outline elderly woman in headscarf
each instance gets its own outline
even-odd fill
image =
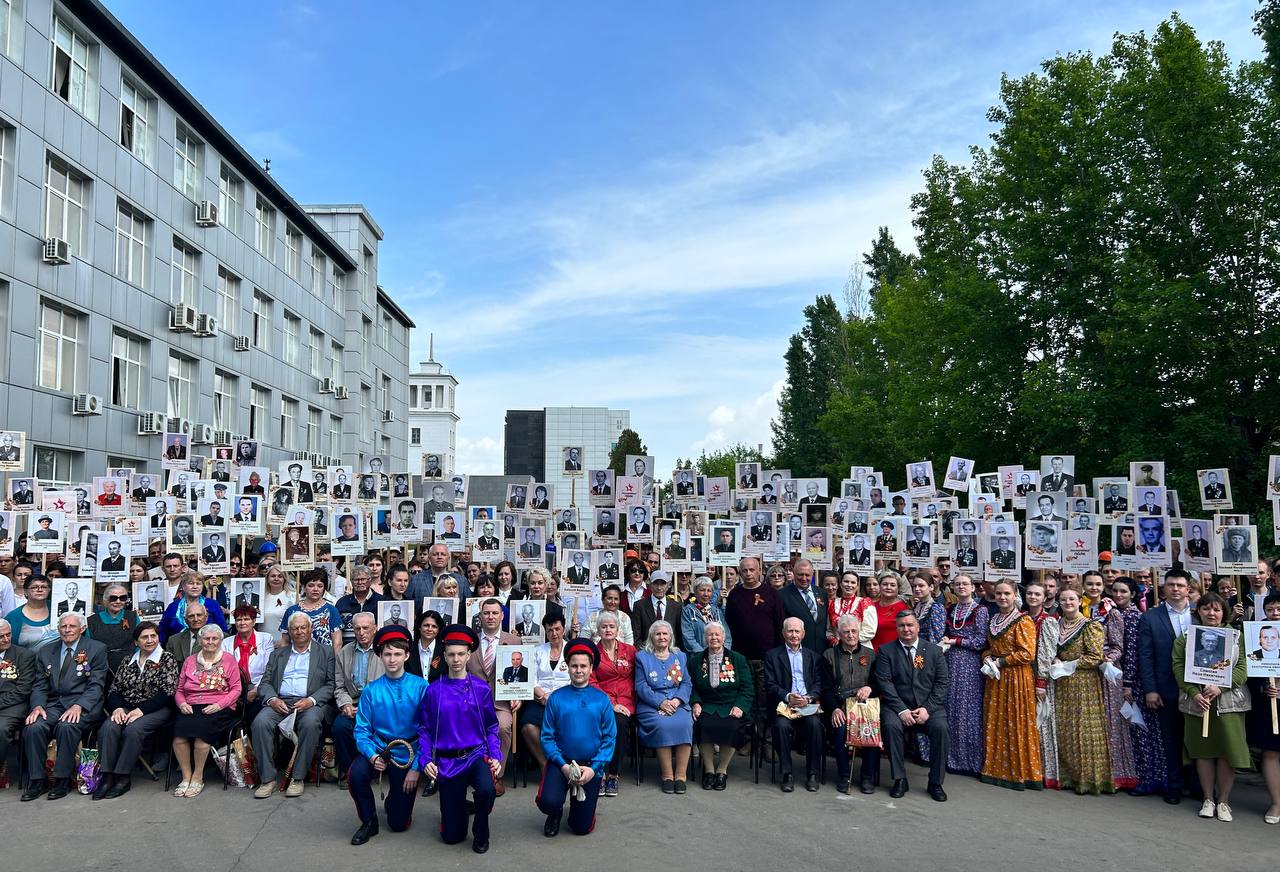
[[[742,741],[746,712],[750,711],[755,695],[750,665],[745,657],[728,649],[726,641],[728,627],[714,619],[703,626],[704,649],[689,656],[692,713],[696,723],[700,753],[704,769],[702,784],[704,790],[726,790],[728,767]]]
[[[694,582],[693,589],[694,600],[683,607],[680,621],[681,635],[680,647],[689,655],[705,650],[707,646],[705,635],[707,626],[713,622],[721,625],[723,633],[723,645],[732,648],[732,638],[725,619],[723,609],[717,602],[714,583],[708,576],[701,576]]]

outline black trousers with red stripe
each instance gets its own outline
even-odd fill
[[[544,770],[536,801],[538,808],[549,816],[560,817],[563,813],[564,805],[569,792],[569,784],[560,768],[554,764],[548,763]],[[570,801],[567,825],[570,831],[577,835],[587,835],[594,829],[596,808],[601,784],[601,773],[597,773],[583,788],[586,795],[582,801],[575,799]]]
[[[442,840],[447,844],[458,844],[466,838],[468,819],[466,807],[466,792],[468,787],[472,788],[474,801],[474,820],[472,824],[472,837],[483,842],[490,838],[489,817],[496,799],[495,781],[486,756],[476,756],[467,770],[452,778],[441,778],[437,780],[441,820],[440,830]]]

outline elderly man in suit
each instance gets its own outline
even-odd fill
[[[815,571],[811,561],[802,557],[796,561],[793,567],[793,582],[783,587],[781,591],[781,599],[785,616],[800,619],[804,630],[804,646],[820,655],[826,647],[827,602],[824,593],[814,587]]]
[[[773,718],[773,735],[782,775],[781,790],[786,793],[795,790],[791,756],[797,728],[804,731],[806,747],[806,788],[810,793],[818,790],[818,776],[823,750],[823,724],[815,706],[828,694],[821,656],[811,648],[803,645],[806,634],[805,623],[798,617],[788,617],[783,622],[783,645],[768,651],[764,658],[764,673],[768,706],[772,711],[781,703],[785,703],[796,717],[774,713]],[[810,713],[798,714],[810,706],[815,707]]]
[[[13,644],[12,628],[8,621],[0,617],[0,761],[7,760],[10,738],[15,729],[28,715],[30,708],[30,697],[38,672],[36,655],[25,648]]]
[[[290,617],[288,625],[289,645],[273,651],[258,687],[259,696],[265,704],[252,723],[252,740],[255,748],[261,749],[258,762],[262,784],[254,793],[255,798],[264,799],[275,793],[277,772],[270,752],[279,723],[291,713],[297,713],[294,729],[297,739],[295,762],[286,793],[289,797],[302,796],[304,780],[296,776],[307,772],[319,741],[324,723],[330,713],[335,694],[335,661],[332,648],[313,640],[311,619],[301,610]]]
[[[1163,738],[1166,755],[1166,782],[1165,803],[1176,804],[1180,802],[1183,782],[1182,759],[1184,719],[1178,709],[1179,686],[1183,676],[1174,674],[1172,655],[1175,640],[1186,634],[1192,623],[1193,611],[1188,599],[1190,577],[1183,569],[1175,568],[1166,572],[1163,588],[1165,601],[1143,613],[1139,626],[1138,649],[1138,669],[1148,720],[1154,715]]]
[[[668,597],[670,582],[669,574],[664,571],[653,572],[649,581],[648,595],[641,597],[631,604],[631,619],[634,639],[648,639],[649,628],[660,619],[670,623],[674,640],[683,638],[681,634],[681,612],[683,604]]]
[[[344,645],[336,655],[334,696],[337,712],[331,728],[331,734],[334,742],[340,780],[345,783],[348,770],[356,755],[355,722],[361,694],[365,686],[384,674],[384,665],[372,648],[377,626],[376,616],[369,612],[358,612],[350,618],[354,636],[353,644]]]
[[[186,629],[176,632],[165,641],[164,647],[181,665],[190,654],[200,650],[198,638],[200,630],[208,623],[208,608],[202,601],[188,605],[185,613]]]
[[[497,650],[498,645],[520,645],[520,637],[511,633],[502,631],[503,611],[501,602],[495,598],[487,598],[481,603],[479,613],[479,646],[470,654],[467,664],[467,672],[486,681],[493,692],[496,676]],[[504,748],[511,748],[514,720],[520,706],[520,701],[497,700],[494,705],[499,725],[499,735]],[[496,795],[502,796],[506,790],[501,777],[508,759],[504,755],[495,784]]]
[[[893,783],[890,796],[898,799],[909,790],[904,762],[904,741],[908,731],[923,731],[927,736],[930,749],[930,771],[927,792],[937,802],[947,801],[943,785],[949,742],[946,705],[950,679],[944,653],[938,646],[919,640],[919,623],[913,611],[905,610],[896,617],[897,641],[883,645],[877,654],[875,676],[881,695],[881,726],[885,744],[889,752]]]
[[[20,800],[25,802],[36,799],[46,791],[45,770],[48,744],[51,738],[57,741],[57,753],[49,799],[59,799],[67,795],[76,768],[78,747],[83,736],[90,732],[102,718],[108,662],[106,645],[85,637],[86,619],[82,614],[73,612],[61,616],[57,622],[60,643],[46,645],[38,654],[36,679],[30,695],[30,708],[23,733],[23,757],[30,781]]]

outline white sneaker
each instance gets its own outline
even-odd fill
[[[1219,803],[1217,807],[1217,820],[1224,822],[1230,822],[1233,820],[1231,808],[1227,803]]]
[[[1199,812],[1198,816],[1202,818],[1211,819],[1215,817],[1216,807],[1216,803],[1210,798],[1205,799]]]

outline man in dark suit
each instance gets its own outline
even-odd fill
[[[616,525],[613,519],[612,512],[608,510],[602,510],[599,514],[599,521],[596,525],[595,531],[596,535],[608,537],[612,537],[616,535]]]
[[[1179,684],[1183,676],[1174,674],[1172,654],[1175,640],[1186,634],[1192,622],[1193,610],[1188,602],[1189,576],[1183,569],[1175,568],[1166,572],[1163,588],[1165,601],[1143,613],[1139,626],[1138,651],[1138,670],[1147,711],[1154,713],[1164,741],[1166,756],[1166,781],[1165,802],[1172,804],[1180,803],[1183,780],[1182,758],[1184,718],[1178,709]]]
[[[590,572],[589,567],[585,566],[584,562],[586,555],[584,551],[575,551],[572,558],[573,564],[567,569],[566,576],[570,583],[579,584],[586,584],[590,582]]]
[[[1154,491],[1145,491],[1143,495],[1143,500],[1138,509],[1138,513],[1149,516],[1163,514],[1163,509],[1156,497]]]
[[[68,582],[65,587],[65,599],[59,602],[57,608],[57,614],[59,618],[69,613],[75,613],[86,614],[86,604],[84,600],[79,598],[78,584],[74,582]]]
[[[990,564],[996,569],[1014,570],[1016,563],[1016,554],[1011,548],[1011,542],[1010,537],[997,537],[996,548],[992,549],[990,556]]]
[[[519,637],[526,637],[538,635],[538,623],[535,618],[535,610],[533,606],[529,604],[522,604],[521,610],[520,620],[515,623],[513,633]]]
[[[792,751],[797,728],[804,732],[806,748],[806,789],[810,792],[818,791],[818,776],[823,750],[823,726],[821,716],[816,710],[800,715],[798,711],[817,704],[826,694],[821,656],[812,648],[803,644],[806,634],[804,622],[794,616],[783,620],[783,645],[766,652],[763,665],[768,709],[772,712],[783,702],[795,717],[789,717],[775,712],[773,716],[773,741],[778,754],[782,778],[781,787],[783,792],[793,792]]]
[[[285,795],[295,798],[303,793],[303,782],[320,739],[323,726],[330,716],[335,692],[335,660],[332,647],[313,641],[311,619],[303,612],[295,612],[290,618],[288,626],[289,645],[273,650],[258,688],[263,707],[252,723],[252,740],[255,748],[272,748],[279,723],[291,712],[297,713],[294,731],[297,736],[296,760]],[[266,752],[258,762],[262,786],[255,791],[255,798],[266,799],[276,790],[277,775],[272,755]]]
[[[46,645],[38,654],[35,680],[30,696],[30,708],[22,735],[24,761],[30,782],[21,798],[24,802],[36,799],[46,791],[45,769],[48,745],[51,739],[57,740],[57,753],[49,799],[59,799],[66,796],[76,769],[78,748],[82,737],[91,731],[101,721],[108,664],[106,645],[84,636],[86,624],[83,614],[71,613],[60,616],[57,623],[60,641]]]
[[[681,612],[682,604],[668,597],[670,582],[668,574],[663,571],[652,572],[649,581],[649,595],[629,604],[633,631],[638,646],[647,642],[650,627],[659,620],[665,621],[672,626],[673,638],[677,639],[681,638]]]
[[[195,603],[188,606],[185,614],[186,628],[169,636],[164,645],[165,650],[171,654],[179,663],[183,662],[190,654],[199,650],[198,638],[200,632],[208,621],[208,609],[204,603]]]
[[[610,495],[612,492],[611,486],[607,483],[607,473],[603,470],[597,470],[595,473],[595,482],[592,486],[591,491],[592,495]]]
[[[256,609],[260,610],[260,597],[254,590],[254,586],[252,581],[242,581],[240,592],[236,597],[235,604],[236,609],[242,606],[250,606]]]
[[[942,786],[945,776],[949,739],[946,707],[950,678],[944,654],[937,645],[919,640],[919,621],[910,609],[898,613],[896,624],[898,639],[882,646],[878,653],[875,668],[875,679],[881,695],[881,721],[882,735],[890,756],[891,774],[894,782],[889,795],[898,799],[909,790],[904,762],[904,744],[907,731],[922,731],[927,735],[930,749],[930,771],[927,792],[935,801],[944,802],[947,798]]]
[[[108,554],[100,563],[98,568],[99,572],[113,573],[124,572],[127,567],[127,561],[125,557],[122,553],[121,543],[115,539],[108,542]]]
[[[695,487],[690,471],[681,471],[678,476],[676,487],[676,496],[693,496],[695,493]]]
[[[1070,492],[1074,485],[1074,475],[1064,472],[1065,461],[1063,457],[1055,456],[1050,460],[1051,472],[1041,480],[1041,490],[1048,492]]]
[[[770,523],[771,514],[766,512],[759,512],[754,514],[753,519],[753,523],[749,531],[750,538],[754,542],[764,542],[772,540],[774,530],[772,522]]]
[[[36,655],[25,648],[13,644],[13,630],[7,621],[0,620],[0,760],[7,760],[10,738],[27,716],[30,709],[30,696],[37,677],[38,668]]]
[[[852,539],[852,544],[849,550],[850,564],[857,566],[869,566],[871,562],[871,555],[869,549],[866,548],[866,537],[860,534],[855,534]]]
[[[619,580],[620,574],[620,570],[615,558],[615,553],[611,550],[606,550],[602,556],[598,571],[598,577],[602,582]]]
[[[284,486],[289,487],[294,497],[294,502],[301,503],[307,503],[314,502],[314,494],[310,483],[300,479],[304,468],[300,463],[290,463],[287,468],[289,479]]]
[[[221,515],[222,504],[217,500],[212,500],[209,505],[208,512],[200,517],[200,524],[205,527],[221,527],[225,525],[225,517]]]
[[[135,487],[131,493],[132,499],[138,502],[143,502],[147,498],[156,496],[155,491],[152,485],[152,480],[150,476],[144,475],[139,478],[138,487]]]
[[[561,518],[556,527],[557,531],[573,531],[577,530],[577,525],[575,521],[572,509],[566,509],[561,512]]]
[[[1206,475],[1206,483],[1204,487],[1204,501],[1221,501],[1226,499],[1226,492],[1225,487],[1218,479],[1218,474],[1213,471],[1209,471]]]
[[[564,471],[568,472],[573,471],[581,471],[582,468],[580,458],[580,453],[578,448],[569,448],[567,452],[567,457],[564,463]]]
[[[1128,510],[1128,500],[1122,491],[1122,486],[1118,484],[1111,484],[1108,488],[1108,495],[1104,498],[1103,505],[1104,512],[1111,513],[1124,512]]]
[[[537,533],[532,527],[525,530],[522,544],[520,546],[519,551],[520,557],[531,558],[541,557],[542,551],[537,542]]]
[[[222,544],[220,535],[215,533],[208,537],[208,544],[201,550],[201,558],[203,562],[211,564],[221,563],[226,560],[226,552],[225,548]]]
[[[523,654],[519,650],[511,653],[511,664],[503,670],[502,679],[503,684],[522,683],[526,683],[529,679],[528,667],[523,664]]]
[[[30,486],[30,480],[23,479],[16,482],[12,492],[11,501],[14,505],[23,506],[34,504],[34,493]]]
[[[797,618],[802,622],[804,646],[820,655],[826,647],[825,629],[827,614],[827,603],[824,593],[814,588],[815,571],[812,562],[800,557],[793,566],[793,583],[783,587],[781,594],[784,616]]]
[[[186,459],[187,453],[186,446],[180,436],[175,435],[171,440],[165,452],[165,458],[171,460]]]
[[[1210,554],[1209,545],[1208,541],[1203,537],[1203,528],[1199,525],[1192,525],[1188,536],[1186,540],[1186,548],[1189,556],[1199,558],[1209,558]]]
[[[14,437],[12,433],[6,432],[0,436],[0,461],[12,463],[19,461],[21,455],[18,447],[13,444]]]
[[[746,489],[755,489],[758,485],[758,477],[754,470],[748,468],[739,479],[739,487]]]
[[[486,521],[483,525],[482,530],[482,534],[477,540],[477,549],[483,551],[495,551],[501,549],[501,543],[494,534],[495,528],[492,521]]]
[[[350,500],[351,490],[347,474],[343,472],[339,472],[336,477],[336,482],[333,488],[332,497],[336,500]]]

